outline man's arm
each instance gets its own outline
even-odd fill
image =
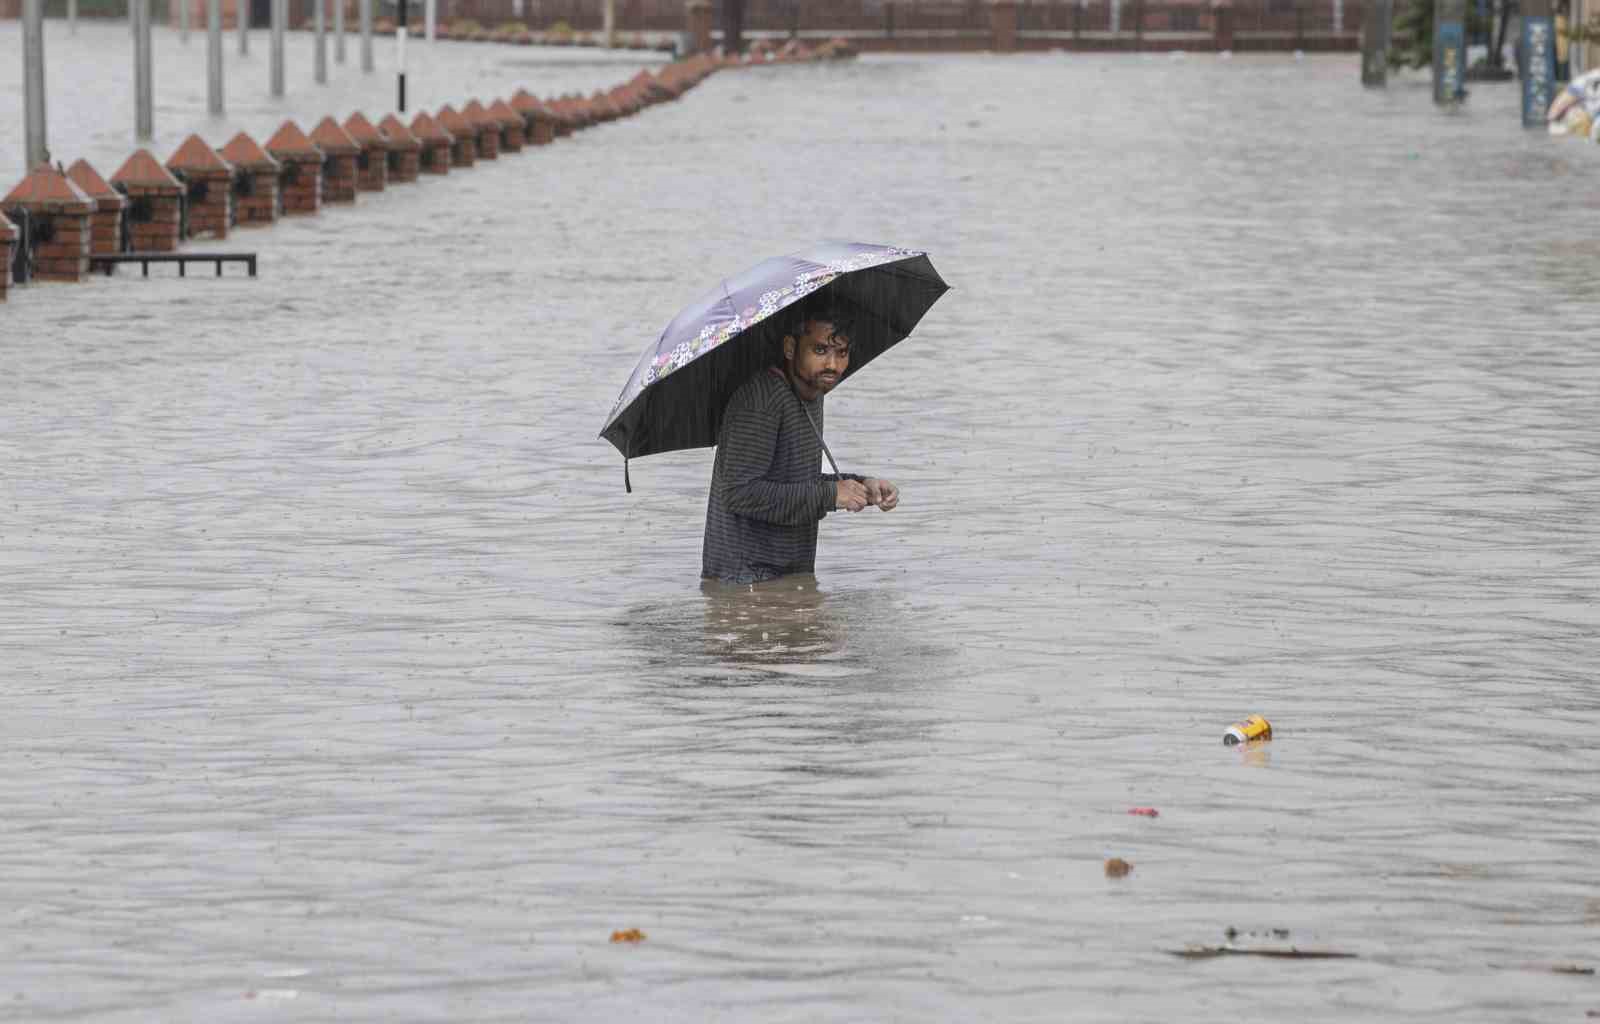
[[[837,483],[819,478],[814,481],[780,483],[768,479],[777,442],[780,416],[777,411],[753,402],[730,405],[725,426],[722,472],[716,482],[722,504],[731,512],[777,525],[802,525],[821,519],[834,507],[837,496]]]

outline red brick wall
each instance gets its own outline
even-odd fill
[[[420,174],[420,150],[398,150],[389,154],[389,164],[388,175],[390,181],[400,183],[416,181]]]
[[[341,202],[354,202],[357,191],[357,180],[356,155],[350,154],[325,157],[323,165],[322,198],[324,203]]]
[[[178,249],[181,214],[181,194],[168,189],[159,189],[143,186],[130,186],[127,193],[130,205],[125,215],[129,217],[130,246],[135,251],[170,252]],[[133,214],[142,201],[149,206],[149,219],[141,221]]]
[[[271,224],[276,220],[278,211],[278,174],[274,172],[258,172],[242,171],[241,176],[249,179],[250,194],[235,194],[235,202],[238,226],[248,226]]]
[[[428,159],[421,164],[421,169],[427,173],[441,175],[448,174],[454,160],[451,143],[441,141],[424,141],[424,152],[428,155]]]
[[[225,239],[232,220],[233,203],[231,174],[191,174],[191,181],[205,183],[205,197],[197,199],[191,194],[188,218],[188,232],[190,238],[201,234],[209,234],[219,239]]]
[[[365,159],[366,167],[359,166],[362,161],[357,160],[357,188],[362,191],[384,191],[388,175],[387,149],[381,146],[363,148],[363,155]]]

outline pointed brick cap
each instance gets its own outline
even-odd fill
[[[254,172],[277,172],[282,165],[255,142],[247,133],[240,132],[220,150],[218,154],[237,168]]]
[[[392,148],[403,150],[413,150],[421,148],[421,142],[406,125],[392,114],[387,116],[379,123],[378,128],[384,135]]]
[[[130,187],[158,188],[178,192],[184,191],[182,184],[145,149],[140,149],[130,156],[111,179],[112,184]]]
[[[489,114],[497,119],[503,125],[521,128],[524,123],[522,118],[504,99],[497,99],[487,108]]]
[[[501,126],[498,118],[491,114],[479,100],[473,99],[463,108],[462,115],[477,126],[493,128],[498,131]]]
[[[11,242],[15,240],[17,236],[17,230],[6,216],[3,211],[0,211],[0,243]]]
[[[424,142],[440,142],[453,143],[454,137],[446,130],[432,117],[425,112],[416,115],[411,124],[410,129],[415,137]]]
[[[291,119],[285,122],[264,146],[270,155],[278,159],[294,158],[301,162],[309,160],[321,161],[322,153]]]
[[[339,124],[330,117],[326,117],[316,125],[311,135],[311,139],[323,153],[330,155],[354,155],[360,153],[361,147]]]
[[[94,205],[92,200],[60,171],[48,164],[41,163],[0,201],[0,206],[22,206],[39,212],[54,213],[77,213],[92,212]]]
[[[344,131],[363,149],[376,148],[389,149],[389,140],[358,111],[347,119],[343,126]]]
[[[192,134],[167,161],[167,167],[171,170],[191,173],[232,174],[232,167],[197,135]]]
[[[543,103],[524,89],[519,89],[513,96],[510,103],[513,109],[520,111],[541,111],[545,109]]]
[[[79,158],[67,171],[67,177],[86,195],[97,202],[113,199],[121,203],[124,197],[109,185],[86,160]]]
[[[447,104],[438,111],[437,119],[440,125],[454,136],[476,135],[476,129],[470,120]]]

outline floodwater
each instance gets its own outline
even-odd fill
[[[1595,147],[1519,129],[1515,86],[1479,87],[1459,114],[1435,112],[1422,77],[1363,93],[1354,57],[1052,56],[899,57],[718,75],[682,100],[552,146],[228,241],[261,251],[259,279],[124,275],[86,285],[29,287],[0,309],[0,660],[0,1015],[20,1020],[1050,1020],[1565,1021],[1600,1008],[1599,963],[1600,447]],[[593,438],[644,345],[718,274],[826,236],[924,247],[954,287],[912,336],[829,399],[829,444],[843,465],[896,480],[901,508],[826,519],[815,578],[745,592],[702,589],[697,577],[709,450],[639,460],[625,495],[620,456]],[[1222,941],[1232,925],[1239,944],[1353,952],[1342,960],[1178,959],[1167,951]],[[558,83],[572,55],[477,49],[473,59]],[[1225,749],[1223,728],[1252,711],[1274,722],[1270,745]]]

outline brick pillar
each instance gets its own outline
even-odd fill
[[[690,0],[686,5],[686,30],[689,35],[691,52],[696,54],[709,53],[712,47],[713,8],[709,0]]]
[[[1234,12],[1231,0],[1213,0],[1212,4],[1214,47],[1218,52],[1232,51],[1234,43]]]
[[[498,159],[500,127],[498,122],[477,99],[473,99],[463,109],[461,114],[470,124],[477,137],[477,154],[480,159],[487,160]]]
[[[525,125],[522,117],[502,99],[497,99],[488,108],[489,113],[500,123],[500,145],[503,152],[520,152],[526,142]]]
[[[423,146],[419,155],[420,170],[424,173],[442,175],[449,174],[452,162],[453,137],[433,118],[423,111],[414,117],[409,128]]]
[[[995,52],[1006,53],[1015,52],[1017,41],[1017,12],[1014,0],[990,0],[991,49]]]
[[[169,159],[166,167],[186,186],[188,201],[187,236],[194,237],[200,234],[209,234],[219,239],[225,239],[233,220],[234,169],[197,135],[191,135]]]
[[[110,186],[86,160],[80,159],[67,170],[67,176],[97,205],[91,221],[91,252],[95,255],[121,252],[122,224],[126,199]]]
[[[278,189],[281,200],[281,211],[284,215],[315,214],[321,205],[322,185],[321,181],[323,154],[311,140],[291,121],[287,121],[266,143],[266,152],[282,165]]]
[[[4,302],[12,279],[11,261],[17,237],[17,230],[4,213],[0,211],[0,302]]]
[[[322,199],[324,203],[347,203],[355,201],[357,193],[358,159],[362,149],[332,117],[325,117],[314,129],[309,138],[323,152],[322,179]]]
[[[33,236],[39,240],[33,247],[34,276],[41,280],[80,281],[88,275],[92,233],[91,218],[95,208],[95,203],[61,172],[47,164],[40,164],[0,202],[0,212],[16,216],[18,212],[26,212],[33,220]]]
[[[554,123],[548,111],[540,101],[525,90],[519,89],[509,104],[524,120],[524,135],[526,144],[531,146],[546,145],[554,140]]]
[[[279,187],[282,165],[263,150],[248,134],[240,132],[218,154],[235,168],[234,203],[236,222],[239,226],[271,225],[277,219],[279,207]]]
[[[379,123],[378,128],[385,136],[389,144],[388,161],[388,177],[390,182],[397,183],[415,182],[420,176],[420,158],[422,143],[398,118],[390,113]]]
[[[358,112],[350,116],[343,125],[345,132],[354,140],[361,150],[357,158],[357,188],[361,191],[384,191],[388,178],[390,145],[383,133]]]
[[[448,104],[441,108],[437,116],[437,120],[442,128],[451,135],[454,141],[451,148],[452,165],[458,167],[472,167],[477,160],[477,132],[471,122]]]
[[[125,212],[129,230],[130,247],[133,251],[172,252],[179,248],[184,186],[146,150],[135,151],[112,177],[111,184],[128,197],[129,204]]]

